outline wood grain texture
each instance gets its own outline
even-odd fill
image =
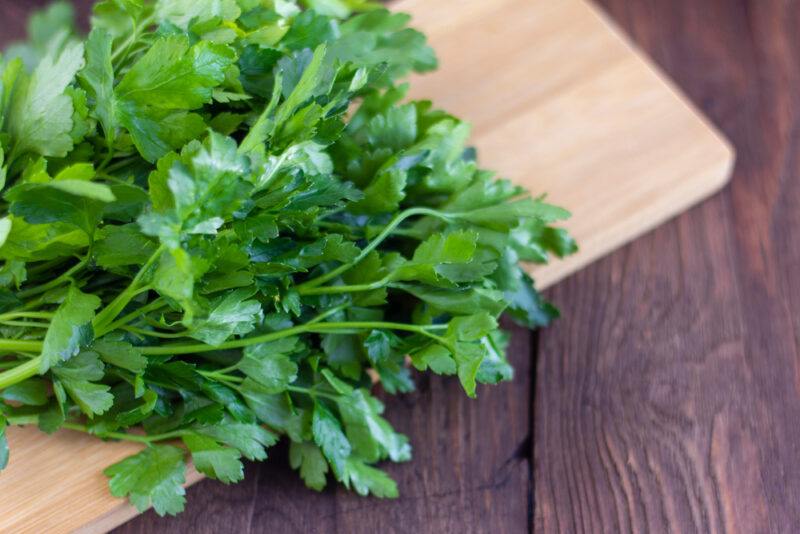
[[[415,96],[434,97],[439,105],[472,119],[483,163],[572,208],[575,215],[570,227],[583,242],[582,255],[551,270],[536,272],[541,282],[550,283],[690,205],[721,185],[731,161],[727,146],[596,13],[577,0],[532,3],[525,0],[461,1],[455,10],[450,3],[407,0],[396,5],[418,14],[417,24],[427,30],[444,61],[441,73],[415,81]],[[512,359],[518,370],[516,383],[481,391],[479,403],[464,398],[455,382],[423,378],[418,393],[389,402],[388,416],[416,445],[414,462],[389,468],[399,482],[402,497],[396,501],[364,500],[337,488],[318,495],[306,490],[286,465],[285,450],[277,448],[267,464],[249,466],[246,483],[228,488],[208,480],[189,490],[188,512],[175,519],[160,519],[150,512],[122,528],[120,532],[268,532],[280,529],[295,532],[518,532],[527,530],[534,515],[531,484],[530,333],[516,329]],[[133,513],[104,495],[99,470],[126,452],[110,448],[105,462],[88,453],[95,447],[72,436],[55,447],[81,463],[73,472],[95,471],[77,498],[63,493],[50,471],[38,471],[39,462],[17,445],[17,465],[30,480],[39,475],[36,516],[50,521],[34,524],[7,513],[9,502],[0,500],[0,530],[64,532],[85,521],[87,508],[100,515],[87,531],[108,529]],[[24,3],[0,0],[0,18],[22,21]],[[62,522],[55,502],[68,502],[71,513]],[[570,318],[569,325],[582,328],[594,322]],[[10,483],[9,470],[0,481],[0,495]],[[12,432],[12,441],[38,439]],[[21,21],[11,31],[18,37]],[[19,522],[2,524],[3,517]]]
[[[534,433],[535,510],[533,528],[537,532],[673,532],[792,533],[800,526],[800,372],[798,354],[800,323],[800,209],[800,159],[800,62],[800,4],[796,1],[643,1],[603,0],[602,4],[731,138],[738,151],[738,164],[730,187],[708,202],[565,281],[549,292],[568,318],[540,334]]]

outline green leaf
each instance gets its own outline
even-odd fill
[[[411,456],[411,448],[406,437],[395,432],[386,420],[380,416],[384,408],[380,402],[362,389],[358,389],[348,396],[339,398],[338,404],[345,426],[348,440],[352,446],[355,454],[368,461],[377,461],[387,456],[394,462],[408,461]]]
[[[91,418],[97,415],[105,413],[112,405],[115,397],[110,393],[110,386],[95,382],[104,379],[104,367],[97,353],[89,351],[84,351],[69,360],[53,368],[53,372],[61,385],[84,413]]]
[[[263,386],[266,393],[278,393],[285,390],[287,386],[296,380],[298,369],[297,364],[290,359],[289,355],[296,350],[298,343],[298,337],[288,337],[276,341],[252,345],[245,348],[243,357],[237,367],[246,375]]]
[[[95,259],[98,265],[106,269],[110,269],[132,265],[142,265],[155,253],[157,245],[153,240],[143,235],[137,226],[133,224],[126,225],[105,225],[96,233],[94,249]]]
[[[543,327],[549,325],[551,321],[559,316],[558,311],[552,305],[545,301],[535,288],[533,280],[526,274],[517,268],[515,274],[510,283],[512,287],[505,291],[505,299],[508,303],[509,314],[517,323],[530,328]]]
[[[412,354],[411,358],[413,364],[418,370],[423,371],[430,369],[436,374],[447,375],[452,375],[457,373],[457,366],[449,350],[441,345],[435,343],[426,346],[421,350]]]
[[[206,124],[200,115],[182,110],[172,110],[146,106],[125,100],[118,100],[116,111],[120,124],[128,130],[137,149],[145,160],[152,162],[193,139],[200,137],[206,128]]]
[[[66,1],[57,1],[50,4],[47,8],[34,12],[28,21],[27,27],[28,37],[28,43],[14,43],[8,47],[7,53],[8,57],[22,57],[29,70],[35,67],[47,52],[61,44],[75,32],[75,16],[72,4]]]
[[[255,424],[231,423],[224,423],[217,425],[197,428],[196,432],[214,439],[238,450],[246,458],[252,460],[264,460],[267,456],[266,449],[277,442],[277,436],[271,432]]]
[[[313,49],[325,42],[333,39],[336,35],[334,26],[328,18],[320,15],[313,11],[309,10],[301,12],[294,20],[292,24],[285,36],[281,41],[281,45],[291,50],[296,50]]]
[[[322,336],[322,347],[329,365],[340,372],[345,376],[351,378],[356,379],[360,376],[362,367],[359,357],[361,350],[361,342],[358,336],[346,334],[326,334]]]
[[[165,445],[154,445],[146,448],[137,454],[127,458],[105,469],[104,473],[110,478],[109,485],[112,494],[117,497],[128,497],[131,503],[141,512],[152,506],[159,515],[174,515],[184,510],[185,501],[185,491],[182,486],[185,481],[185,472],[184,451],[177,447]]]
[[[212,96],[212,89],[224,80],[226,70],[231,64],[234,57],[233,51],[225,46],[203,41],[191,45],[187,37],[179,35],[172,35],[158,38],[141,58],[128,71],[115,89],[116,96],[121,100],[161,109],[177,109],[188,110],[195,109],[210,101]]]
[[[71,224],[83,230],[88,236],[92,236],[101,217],[104,204],[115,200],[113,193],[107,185],[80,180],[61,179],[45,183],[22,183],[6,191],[5,198],[11,202],[10,210],[12,214],[22,217],[31,224],[42,224],[60,222]]]
[[[90,33],[86,43],[86,65],[79,75],[79,80],[82,86],[94,103],[92,114],[102,125],[105,136],[109,143],[113,145],[118,125],[116,114],[116,98],[114,92],[114,73],[112,65],[112,44],[113,40],[110,34],[101,28],[97,28]]]
[[[0,391],[0,400],[16,402],[30,406],[41,406],[47,404],[48,400],[47,389],[47,383],[42,379],[32,378],[10,386]]]
[[[506,359],[506,351],[508,344],[509,335],[505,332],[495,330],[481,341],[487,347],[487,352],[480,366],[476,378],[478,382],[491,384],[495,384],[501,381],[509,381],[513,379],[514,371],[512,367]]]
[[[161,294],[174,299],[186,305],[187,309],[191,309],[191,300],[194,290],[194,274],[192,270],[192,262],[190,256],[182,249],[176,249],[171,251],[163,253],[157,268],[153,276],[153,288]]]
[[[73,147],[73,140],[70,134],[73,127],[73,99],[64,92],[84,65],[83,44],[76,42],[69,42],[58,52],[53,50],[45,56],[30,76],[20,73],[18,82],[12,98],[10,110],[7,120],[7,128],[13,139],[12,154],[17,155],[30,152],[49,157],[65,157]]]
[[[294,442],[290,442],[289,455],[290,466],[295,469],[299,469],[300,476],[304,481],[306,486],[317,491],[321,491],[326,486],[326,475],[328,471],[328,465],[320,449],[315,444],[307,442]]]
[[[363,343],[370,361],[374,365],[389,358],[391,354],[393,338],[390,334],[385,331],[379,330],[372,330]]]
[[[231,387],[221,382],[211,381],[202,381],[200,390],[211,400],[225,407],[226,411],[232,415],[235,420],[246,425],[251,425],[256,422],[256,416],[247,406]]]
[[[97,296],[83,293],[71,286],[64,301],[57,309],[44,338],[41,363],[39,370],[40,374],[44,374],[50,368],[77,355],[82,347],[87,346],[93,340],[93,330],[91,324],[94,317],[94,311],[100,306],[101,302]]]
[[[190,45],[188,37],[173,35],[156,39],[146,52],[130,69],[115,88],[120,123],[131,133],[133,140],[143,157],[151,162],[199,135],[203,127],[203,120],[198,115],[184,113],[211,101],[214,88],[225,80],[225,72],[233,62],[235,54],[229,47],[205,41]]]
[[[495,318],[488,313],[484,312],[468,316],[456,317],[450,321],[445,337],[455,349],[453,356],[456,364],[458,377],[467,394],[471,397],[475,397],[476,384],[479,371],[488,355],[490,345],[486,338],[498,328]]]
[[[355,458],[349,458],[346,463],[347,477],[345,483],[349,488],[350,486],[360,495],[365,496],[369,494],[379,498],[396,498],[399,494],[396,483],[385,472],[370,466],[362,461]]]
[[[341,61],[353,61],[356,65],[375,67],[381,65],[385,65],[385,73],[375,84],[386,85],[412,71],[424,72],[436,69],[437,63],[434,51],[427,45],[425,36],[416,30],[405,27],[409,20],[409,15],[402,13],[393,13],[385,9],[376,9],[366,13],[352,17],[340,26],[342,36],[332,46],[331,53]]]
[[[351,453],[351,445],[344,433],[339,422],[328,409],[319,403],[315,403],[312,420],[312,434],[315,442],[320,448],[331,466],[336,477],[341,480],[346,475],[347,461]]]
[[[404,264],[392,275],[392,279],[404,281],[410,280],[422,282],[432,285],[443,285],[447,287],[452,287],[453,283],[466,282],[480,280],[495,270],[496,266],[494,262],[484,262],[476,256],[477,233],[469,230],[460,230],[446,234],[434,234],[420,244],[417,248],[411,261]]]
[[[353,213],[378,214],[396,211],[406,196],[405,191],[407,180],[407,173],[400,169],[390,169],[379,174],[375,179],[364,191],[364,198],[348,207]]]
[[[181,438],[191,453],[193,462],[198,471],[210,477],[227,484],[240,481],[244,478],[243,464],[240,459],[241,455],[239,451],[233,448],[220,446],[215,440],[201,435],[189,434]]]
[[[199,319],[194,322],[190,336],[211,345],[219,345],[233,335],[243,335],[253,331],[263,318],[261,303],[255,300],[246,300],[253,292],[249,289],[240,289],[232,291],[220,298],[211,306],[211,310],[205,318]]]
[[[97,352],[105,363],[139,374],[145,371],[147,364],[147,358],[141,354],[141,349],[123,341],[116,341],[105,339],[94,341],[92,349]]]
[[[395,284],[395,287],[399,288],[416,297],[438,311],[446,312],[455,315],[466,315],[486,312],[494,316],[500,315],[506,307],[503,293],[496,290],[479,287],[470,287],[454,289],[426,287],[407,284]]]
[[[484,312],[468,316],[457,317],[451,320],[448,326],[446,336],[454,341],[477,341],[488,335],[497,329],[497,322],[495,318],[488,313]]]
[[[182,150],[180,162],[168,157],[172,162],[166,182],[169,191],[158,191],[153,204],[160,206],[156,212],[143,214],[138,221],[145,234],[160,237],[163,242],[175,248],[181,238],[188,234],[215,234],[221,225],[239,208],[251,186],[241,178],[249,173],[249,160],[238,153],[235,141],[211,131],[204,143],[192,142]]]
[[[303,70],[302,75],[284,101],[277,109],[275,120],[276,126],[280,126],[304,103],[313,97],[327,92],[333,79],[327,69],[325,61],[327,50],[326,45],[319,45]],[[306,57],[301,54],[296,61],[305,61]],[[289,65],[282,65],[283,70]],[[288,86],[284,83],[284,90]]]
[[[287,394],[269,394],[264,386],[246,377],[239,389],[249,406],[256,414],[259,420],[271,428],[285,433],[293,440],[298,441],[302,439],[303,429],[303,410],[292,405],[290,398]]]

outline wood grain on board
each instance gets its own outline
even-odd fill
[[[595,9],[580,1],[479,0],[405,0],[392,6],[415,14],[415,25],[427,32],[442,61],[441,72],[414,80],[413,96],[434,99],[437,105],[471,120],[482,163],[571,209],[575,217],[567,224],[582,244],[580,255],[534,272],[541,285],[550,284],[672,216],[719,188],[727,178],[733,155],[726,143],[647,62],[638,55]],[[245,483],[230,488],[208,481],[189,491],[188,511],[176,519],[156,519],[152,513],[123,529],[127,531],[335,531],[516,532],[527,529],[534,509],[531,494],[531,333],[515,328],[512,360],[518,369],[515,383],[480,390],[478,403],[464,398],[454,381],[423,377],[417,393],[390,401],[387,416],[415,445],[415,459],[409,464],[388,467],[398,480],[402,496],[396,501],[365,500],[334,487],[319,495],[307,490],[286,465],[285,450],[277,447],[269,464],[249,466]],[[0,479],[0,531],[29,532],[104,531],[135,515],[130,507],[108,495],[101,469],[129,453],[131,445],[103,443],[65,431],[49,438],[28,430],[11,430],[12,460]],[[13,32],[20,32],[22,5],[8,0],[0,3],[0,14],[18,18]],[[560,328],[586,327],[586,317],[561,322]],[[536,503],[537,518],[546,516]]]

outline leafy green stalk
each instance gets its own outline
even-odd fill
[[[546,326],[558,312],[540,296],[519,262],[543,263],[577,250],[568,233],[556,225],[570,214],[478,167],[467,124],[424,101],[408,102],[404,76],[434,69],[437,61],[424,36],[408,26],[409,18],[366,0],[252,2],[248,0],[103,0],[94,7],[90,34],[78,35],[69,4],[62,2],[31,18],[29,42],[14,44],[0,61],[0,425],[0,469],[9,461],[7,425],[36,425],[46,433],[66,429],[143,444],[142,451],[106,469],[111,493],[164,515],[183,510],[185,471],[189,459],[201,473],[229,484],[243,479],[243,459],[260,461],[280,438],[289,441],[290,462],[311,489],[321,490],[331,478],[362,495],[397,497],[398,487],[378,464],[410,460],[411,444],[392,428],[373,389],[399,395],[413,390],[418,372],[455,376],[468,396],[476,396],[481,384],[494,384],[514,377],[505,353],[509,337],[497,327],[503,313],[531,328]]]

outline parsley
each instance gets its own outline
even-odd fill
[[[543,300],[518,262],[544,262],[577,249],[569,234],[553,225],[569,214],[480,168],[466,144],[470,126],[425,102],[406,102],[402,76],[436,68],[435,55],[405,15],[392,13],[366,0],[198,0],[103,0],[94,7],[91,31],[85,39],[76,32],[70,6],[62,1],[30,19],[30,41],[12,46],[0,61],[0,187],[3,196],[0,235],[0,469],[11,459],[5,434],[8,425],[35,424],[48,433],[63,428],[143,444],[141,452],[106,469],[113,495],[128,497],[140,510],[151,506],[160,514],[176,514],[184,508],[184,470],[190,459],[203,474],[229,484],[243,479],[242,458],[262,461],[279,438],[289,440],[289,461],[310,488],[320,491],[331,477],[362,495],[396,497],[397,485],[375,464],[410,460],[411,444],[391,426],[373,389],[392,394],[414,390],[412,369],[456,376],[469,396],[476,396],[477,384],[510,380],[514,373],[505,356],[508,336],[498,329],[497,318],[505,312],[527,327],[545,326],[558,312]]]

